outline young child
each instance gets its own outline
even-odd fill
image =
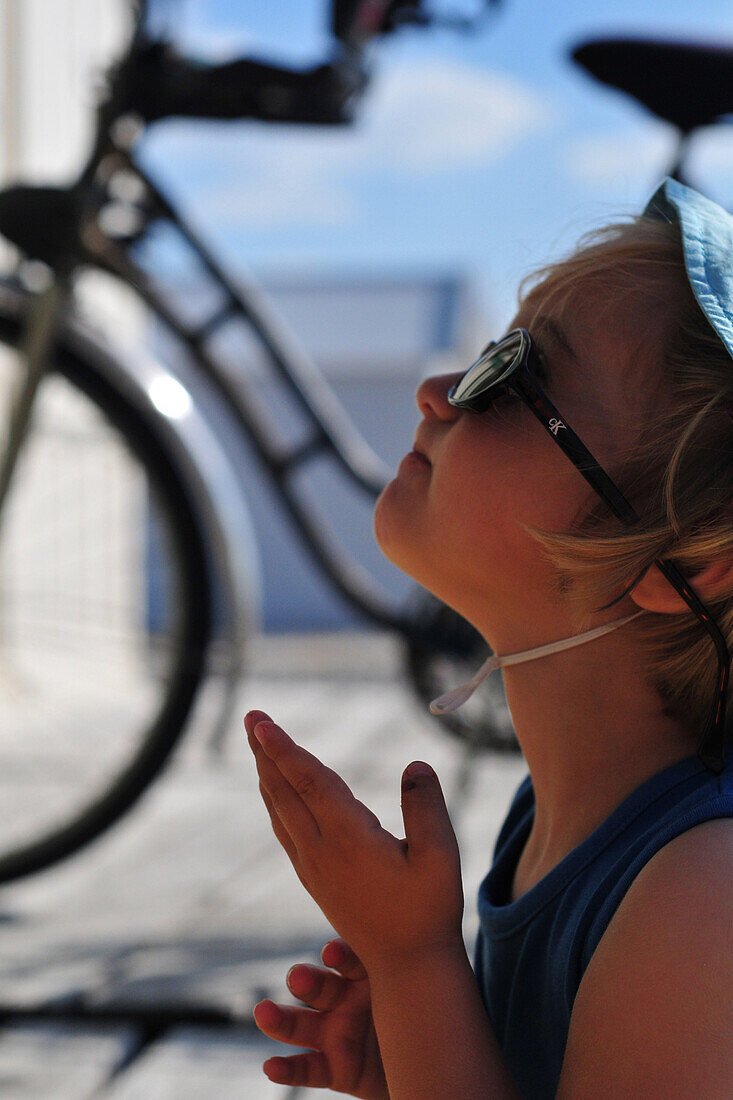
[[[416,392],[422,416],[413,448],[381,495],[375,513],[375,535],[386,556],[477,627],[497,655],[520,657],[503,668],[507,699],[530,774],[516,792],[479,895],[480,930],[473,971],[460,934],[463,903],[458,850],[437,779],[423,762],[410,764],[403,775],[402,806],[406,839],[393,838],[339,778],[257,710],[244,719],[274,831],[303,883],[340,936],[323,949],[324,968],[300,963],[289,971],[288,986],[303,1007],[260,1002],[255,1021],[265,1034],[310,1051],[264,1063],[271,1081],[327,1088],[374,1100],[622,1100],[731,1100],[733,1086],[733,753],[723,744],[733,731],[725,713],[733,599],[733,217],[700,195],[668,178],[640,217],[593,235],[569,259],[543,270],[523,292],[510,336],[489,347],[465,375],[429,378]]]

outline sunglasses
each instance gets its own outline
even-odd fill
[[[486,411],[496,399],[510,391],[521,398],[584,478],[617,518],[627,524],[639,523],[639,518],[629,503],[544,392],[538,379],[544,372],[540,356],[526,330],[520,328],[510,331],[501,341],[489,345],[449,391],[448,402],[454,407],[478,413]],[[718,674],[715,701],[698,745],[697,753],[704,766],[719,775],[724,768],[726,699],[729,679],[730,656],[724,637],[711,614],[673,563],[669,560],[655,559],[654,563],[703,625],[714,643],[718,658]],[[642,572],[623,593],[599,610],[605,610],[625,596],[641,578]]]

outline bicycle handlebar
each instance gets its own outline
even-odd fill
[[[342,124],[352,122],[356,105],[370,81],[364,58],[367,46],[375,39],[393,33],[399,26],[409,23],[425,26],[442,24],[466,31],[472,29],[481,18],[442,17],[425,11],[425,0],[330,0],[330,28],[335,44],[333,56],[321,63],[304,69],[290,68],[255,58],[236,58],[222,64],[211,64],[180,55],[170,42],[150,37],[146,28],[149,12],[149,0],[133,0],[133,31],[127,52],[108,71],[108,97],[102,108],[105,123],[127,112],[134,112],[147,124],[166,118],[229,119],[253,118],[274,122],[322,124]],[[496,6],[500,0],[481,0],[482,9]]]
[[[362,66],[346,59],[299,70],[291,69],[254,59],[240,58],[221,64],[210,64],[183,57],[165,42],[142,42],[132,50],[123,63],[117,66],[110,82],[111,94],[105,109],[114,117],[133,111],[147,124],[170,117],[205,119],[231,119],[256,118],[261,120],[294,123],[340,124],[351,120],[355,103],[368,80]]]

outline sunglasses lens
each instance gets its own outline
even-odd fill
[[[490,345],[470,367],[452,389],[449,395],[449,402],[456,406],[481,411],[488,407],[501,383],[512,374],[525,349],[525,339],[523,333],[517,330],[498,343]]]

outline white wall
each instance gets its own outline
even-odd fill
[[[104,69],[124,47],[132,28],[129,0],[0,0],[0,187],[16,182],[64,186],[72,180],[83,164],[93,137],[94,109]],[[107,278],[96,276],[84,279],[79,290],[88,311],[104,325],[114,319],[115,332],[131,345],[142,339],[143,315],[127,293],[112,289]],[[10,251],[0,241],[0,261],[7,260]],[[120,323],[120,310],[126,321]]]
[[[101,631],[109,640],[128,630],[138,631],[142,606],[140,557],[144,547],[144,489],[114,437],[100,419],[89,415],[62,383],[48,382],[37,399],[34,430],[16,471],[8,509],[0,560],[0,640],[14,638],[13,658],[22,654],[19,638],[27,636],[37,655],[42,629],[68,646]],[[80,169],[92,141],[94,105],[102,69],[123,47],[130,30],[130,7],[126,0],[0,0],[0,187],[16,182],[65,186]],[[78,290],[84,312],[126,344],[140,345],[146,325],[144,311],[108,277],[92,273],[81,278]],[[16,358],[0,351],[0,418],[3,422],[20,369]],[[0,242],[0,270],[12,260],[12,250]],[[58,517],[72,513],[76,520],[71,524]]]
[[[64,182],[72,177],[86,151],[91,135],[91,113],[95,92],[94,85],[105,66],[124,42],[130,26],[129,5],[122,0],[0,0],[0,181],[21,177],[33,182]]]

